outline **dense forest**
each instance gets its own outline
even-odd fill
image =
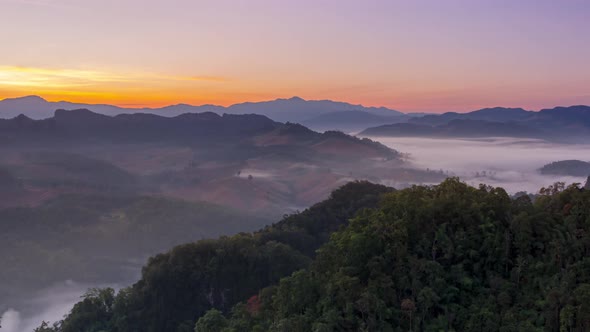
[[[471,187],[452,177],[436,186],[416,186],[398,191],[364,182],[351,183],[334,192],[330,198],[299,214],[288,216],[281,221],[260,231],[183,245],[150,259],[138,283],[116,292],[112,289],[91,289],[61,322],[41,325],[36,332],[104,331],[417,331],[586,331],[590,329],[590,222],[590,192],[577,185],[566,187],[561,183],[542,189],[533,202],[527,194],[513,199],[502,189],[482,185],[478,188]]]

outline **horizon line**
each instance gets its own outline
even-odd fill
[[[306,102],[328,102],[345,103],[354,106],[358,106],[364,108],[371,108],[384,109],[405,114],[434,114],[457,113],[462,114],[485,109],[503,108],[508,109],[521,109],[528,111],[536,112],[547,109],[563,107],[563,108],[579,106],[590,106],[585,104],[559,105],[551,107],[546,107],[538,109],[528,109],[523,107],[503,106],[491,106],[474,109],[465,112],[455,111],[438,112],[418,111],[402,111],[396,108],[392,108],[385,106],[366,106],[362,104],[357,104],[346,101],[327,99],[306,99],[298,96],[284,97],[278,97],[274,99],[269,99],[254,101],[249,100],[231,104],[227,106],[216,104],[201,104],[197,105],[182,102],[172,103],[157,107],[151,106],[139,106],[146,104],[138,103],[113,104],[103,103],[94,103],[74,102],[66,100],[50,100],[35,94],[13,97],[7,97],[0,100],[0,102],[11,100],[16,100],[28,98],[37,98],[49,103],[67,103],[92,106],[110,106],[128,110],[155,110],[177,106],[202,107],[215,107],[227,109],[237,105],[271,102],[283,100],[300,100]]]

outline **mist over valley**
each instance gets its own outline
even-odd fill
[[[0,332],[322,332],[345,331],[384,332],[590,332],[590,81],[590,1],[291,0],[205,1],[175,0],[0,0],[0,247]]]
[[[557,143],[536,138],[487,137],[479,138],[383,137],[358,138],[338,131],[315,132],[299,124],[277,122],[259,115],[217,115],[213,113],[188,114],[172,117],[141,114],[107,116],[84,110],[58,110],[52,118],[37,121],[21,116],[0,122],[5,143],[0,146],[1,218],[4,225],[2,247],[5,283],[0,286],[0,308],[5,312],[3,322],[8,331],[26,330],[43,320],[58,321],[89,287],[106,284],[130,285],[137,279],[141,267],[148,257],[182,243],[258,229],[279,219],[283,215],[300,211],[329,196],[331,191],[351,181],[365,180],[401,189],[417,184],[436,184],[450,176],[455,176],[475,187],[481,183],[505,188],[511,194],[523,191],[533,194],[555,182],[584,183],[585,176],[542,172],[540,168],[555,161],[585,158],[590,147],[586,144]]]

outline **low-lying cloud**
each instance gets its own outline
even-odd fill
[[[65,282],[55,285],[41,292],[31,300],[17,308],[12,308],[1,314],[2,332],[31,332],[36,328],[40,326],[43,321],[52,323],[61,320],[65,314],[69,312],[75,303],[79,302],[81,297],[86,293],[89,288],[98,287],[110,287],[117,288],[117,285],[94,285],[82,284],[71,281],[65,281]]]
[[[582,183],[586,179],[574,177],[541,175],[538,171],[541,166],[555,161],[573,159],[590,160],[590,144],[559,144],[533,139],[494,138],[486,139],[451,139],[371,137],[388,146],[409,154],[411,162],[420,168],[447,171],[472,185],[483,183],[495,186],[501,186],[511,193],[519,191],[525,191],[536,193],[541,187],[550,185],[557,181],[562,181],[569,184],[577,182]]]

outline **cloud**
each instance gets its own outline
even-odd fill
[[[21,319],[20,314],[19,312],[14,310],[15,309],[10,309],[7,311],[1,316],[2,320],[2,328],[3,328],[5,332],[18,332],[21,324]]]
[[[34,87],[41,86],[45,87],[49,86],[54,87],[82,86],[94,83],[111,82],[129,82],[133,80],[132,78],[105,72],[90,70],[68,69],[53,69],[16,66],[0,66],[0,85]]]
[[[578,144],[566,145],[531,139],[521,139],[501,138],[480,140],[476,139],[439,139],[404,137],[397,138],[383,137],[371,137],[384,144],[403,152],[409,153],[413,164],[422,169],[430,168],[436,170],[441,169],[459,177],[464,181],[475,186],[481,183],[502,187],[512,194],[522,190],[535,193],[542,187],[561,181],[568,183],[583,183],[584,178],[564,176],[541,175],[537,169],[548,163],[561,160],[576,159],[587,159],[588,144]]]
[[[227,78],[215,76],[183,76],[165,75],[153,73],[140,73],[136,72],[130,73],[120,73],[98,70],[76,69],[62,69],[16,66],[0,66],[0,85],[32,88],[36,87],[53,88],[81,87],[108,83],[131,84],[160,83],[164,84],[178,82],[212,82],[219,83],[228,81]]]
[[[28,332],[32,331],[44,321],[53,322],[59,321],[63,316],[69,312],[76,303],[80,301],[81,296],[90,288],[100,288],[111,287],[118,290],[122,286],[115,284],[100,284],[96,285],[82,284],[68,280],[46,288],[30,298],[27,298],[26,305],[28,309],[16,307],[0,314],[2,326],[0,332]],[[24,305],[21,302],[20,306]]]
[[[173,79],[181,80],[196,81],[200,81],[219,82],[227,82],[230,80],[224,77],[210,76],[189,76],[187,77],[173,77]]]

